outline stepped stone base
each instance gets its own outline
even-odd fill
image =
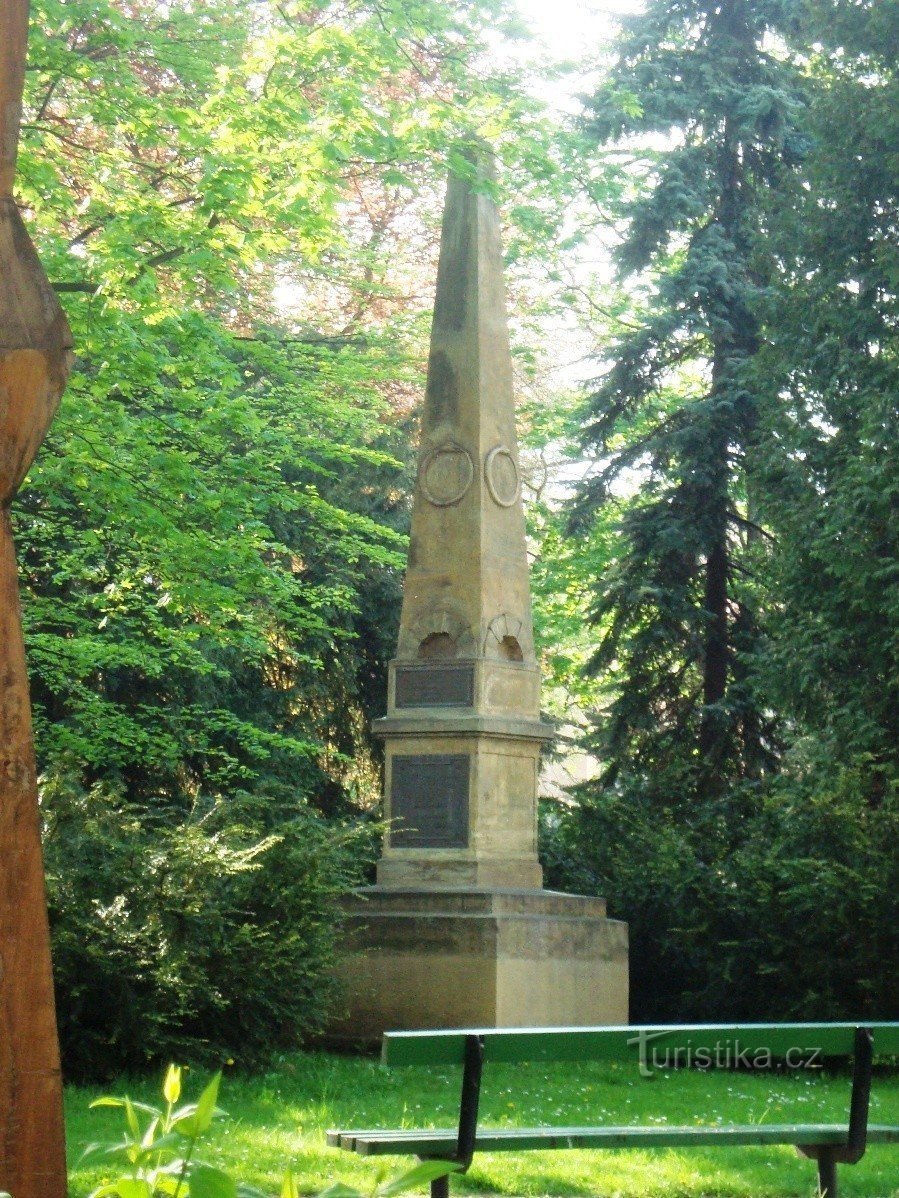
[[[347,989],[343,1015],[330,1028],[329,1039],[338,1042],[376,1042],[384,1031],[470,1026],[505,1027],[624,1024],[628,1019],[628,925],[607,918],[605,900],[542,890],[490,889],[398,889],[373,886],[345,899],[350,953],[339,974]]]

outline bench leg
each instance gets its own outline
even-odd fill
[[[449,1175],[446,1174],[431,1181],[430,1186],[430,1194],[431,1198],[449,1198]]]
[[[818,1165],[820,1198],[837,1198],[837,1162],[834,1150],[826,1148],[820,1148],[818,1152]]]

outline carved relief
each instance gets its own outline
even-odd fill
[[[440,607],[424,611],[411,621],[405,630],[401,629],[401,636],[398,656],[408,660],[427,660],[441,656],[468,659],[478,656],[478,643],[463,614],[446,607]],[[451,653],[441,654],[440,649],[451,649]]]
[[[517,465],[511,452],[505,445],[498,445],[489,451],[485,460],[485,478],[488,490],[494,501],[501,507],[512,507],[520,495],[520,481]]]
[[[523,653],[521,645],[523,621],[508,613],[502,613],[491,621],[486,634],[484,644],[484,656],[492,660],[523,661]]]
[[[474,476],[474,469],[471,456],[465,448],[456,442],[448,441],[427,452],[421,463],[419,477],[422,490],[427,500],[437,507],[450,506],[460,501],[471,486]]]

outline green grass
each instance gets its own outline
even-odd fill
[[[277,1069],[260,1077],[225,1076],[220,1102],[231,1118],[220,1124],[207,1154],[242,1179],[275,1192],[285,1168],[290,1164],[304,1192],[313,1192],[338,1179],[369,1190],[381,1175],[398,1172],[414,1163],[407,1158],[365,1159],[325,1147],[324,1134],[329,1127],[376,1127],[453,1126],[457,1112],[459,1077],[457,1071],[416,1068],[385,1071],[372,1059],[312,1053],[287,1056]],[[797,1122],[839,1121],[847,1118],[849,1078],[814,1071],[778,1074],[680,1072],[642,1080],[631,1068],[589,1064],[556,1066],[532,1065],[487,1067],[480,1109],[484,1125]],[[452,1181],[453,1194],[551,1195],[608,1198],[812,1198],[817,1194],[814,1165],[787,1146],[693,1150],[528,1152],[478,1156],[468,1174]],[[142,1079],[94,1090],[72,1087],[66,1092],[72,1198],[82,1198],[103,1176],[96,1170],[79,1170],[77,1160],[89,1140],[117,1138],[120,1115],[108,1110],[88,1111],[88,1103],[100,1093],[126,1093],[145,1101],[158,1101],[159,1079]],[[899,1198],[899,1146],[873,1146],[859,1165],[840,1167],[840,1198]],[[875,1076],[871,1122],[899,1124],[899,1075]],[[186,1097],[195,1097],[203,1078],[187,1076]]]

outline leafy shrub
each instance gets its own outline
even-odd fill
[[[229,1057],[255,1067],[275,1051],[321,1029],[336,995],[331,973],[339,940],[339,896],[357,884],[374,847],[369,829],[329,825],[300,802],[292,805],[245,795],[180,812],[168,805],[135,804],[103,784],[84,791],[68,779],[56,778],[44,783],[45,849],[61,1043],[67,1074],[78,1079],[111,1076],[174,1056],[217,1063]]]
[[[630,922],[632,1018],[636,1021],[762,1019],[890,1018],[899,1003],[899,864],[895,850],[899,829],[899,789],[862,762],[840,768],[820,744],[794,747],[782,774],[764,787],[736,787],[713,805],[685,817],[683,803],[666,807],[642,794],[582,787],[579,806],[544,810],[542,821],[543,856],[549,885],[605,895],[612,915]]]

